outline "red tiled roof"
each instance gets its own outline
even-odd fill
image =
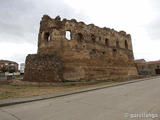
[[[13,61],[5,60],[0,60],[0,63],[10,63],[19,64]]]
[[[160,61],[151,61],[147,62],[141,62],[135,64],[140,65],[153,64],[160,64]]]

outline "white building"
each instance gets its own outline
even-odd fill
[[[25,67],[25,63],[20,63],[20,73],[23,74],[24,72]]]

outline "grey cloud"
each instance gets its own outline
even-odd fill
[[[78,14],[68,5],[62,0],[47,0],[43,1],[37,0],[2,0],[0,6],[0,42],[4,42],[2,41],[9,42],[31,42],[31,43],[35,42],[35,39],[37,39],[37,36],[39,28],[39,23],[41,18],[43,14],[47,14],[51,16],[52,17],[54,17],[58,15],[62,16],[62,18],[75,18],[79,20],[87,21],[88,17],[83,14],[79,13]],[[3,34],[7,34],[7,39],[3,39]],[[22,40],[17,40],[16,37],[20,38]],[[30,38],[32,39],[29,40],[27,39]],[[32,38],[31,37],[35,36]]]
[[[147,31],[149,36],[151,40],[160,40],[160,24],[159,20],[160,22],[160,17],[158,18],[152,22],[147,26]]]
[[[153,0],[155,1],[151,0],[150,0],[150,4],[152,8],[152,10],[156,13],[152,15],[156,15],[157,16],[152,16],[156,18],[147,25],[145,27],[151,40],[160,40],[160,12],[159,14],[160,8],[160,0]]]

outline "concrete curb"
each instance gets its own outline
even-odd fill
[[[91,91],[96,90],[107,88],[118,86],[132,83],[143,81],[147,80],[151,80],[155,78],[160,78],[160,77],[149,77],[151,78],[146,78],[134,80],[129,81],[125,82],[117,83],[106,85],[95,87],[87,88],[78,90],[74,90],[65,92],[61,92],[52,94],[45,95],[32,97],[26,98],[18,98],[8,99],[0,100],[0,107],[2,107],[12,105],[24,103],[36,101],[48,99],[60,97],[70,95],[76,94],[80,93],[87,92]]]

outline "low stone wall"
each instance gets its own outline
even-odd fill
[[[55,55],[48,55],[32,54],[31,56],[31,54],[27,56],[26,61],[26,66],[25,70],[24,79],[25,81],[29,81],[33,82],[31,81],[42,82],[61,82],[63,80],[62,75],[63,65],[61,61],[60,57],[58,57]]]

